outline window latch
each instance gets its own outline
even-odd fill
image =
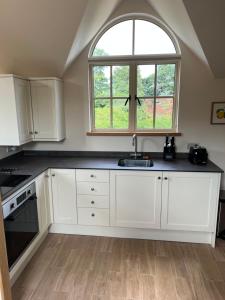
[[[138,103],[141,107],[141,103],[139,97],[138,98],[136,94],[135,97],[135,99]]]
[[[131,95],[129,95],[129,96],[126,100],[124,106],[126,106],[129,100],[130,102],[131,98]]]

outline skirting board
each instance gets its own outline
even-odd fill
[[[13,285],[26,266],[28,264],[32,257],[38,249],[46,237],[48,233],[48,230],[43,233],[38,235],[33,241],[31,244],[22,255],[17,262],[10,272],[10,283],[12,287]]]
[[[213,247],[215,246],[215,234],[206,232],[199,232],[163,230],[144,229],[124,228],[114,227],[92,226],[71,225],[63,224],[55,224],[57,223],[51,225],[50,230],[51,233],[71,234],[82,235],[105,236],[109,237],[128,238],[144,239],[155,240],[172,241],[181,242],[202,243],[209,244]]]

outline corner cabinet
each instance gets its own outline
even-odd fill
[[[161,200],[161,192],[162,172],[136,171],[110,171],[110,221],[112,226],[139,228],[160,228]]]
[[[26,79],[11,75],[0,75],[0,146],[7,146],[11,145],[16,146],[22,145],[31,141],[62,141],[65,137],[65,125],[63,103],[63,91],[62,80],[55,78],[36,78]]]
[[[161,228],[163,229],[208,232],[214,232],[217,212],[219,194],[218,194],[220,183],[220,176],[215,173],[172,172],[163,172],[162,197],[162,205]]]
[[[76,193],[75,170],[65,169],[52,169],[51,172],[52,191],[53,203],[53,213],[54,223],[63,224],[77,224],[77,212],[76,197]]]
[[[62,102],[63,96],[62,81],[58,79],[31,79],[30,81],[33,115],[33,141],[60,141],[65,138],[64,117],[63,103]]]
[[[32,111],[30,91],[29,81],[11,76],[0,76],[0,145],[4,146],[11,145],[18,146],[26,143],[32,141],[32,134],[33,130],[32,119]]]

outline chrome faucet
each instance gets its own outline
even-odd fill
[[[138,155],[137,152],[137,135],[135,134],[133,134],[132,139],[132,144],[135,148],[134,154],[131,156],[134,156],[135,160],[136,159]]]

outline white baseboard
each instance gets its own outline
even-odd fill
[[[32,257],[38,249],[46,237],[48,233],[48,230],[43,233],[38,235],[33,241],[30,246],[29,246],[10,271],[10,279],[11,287],[15,282],[26,266],[29,262]]]
[[[52,233],[71,234],[82,235],[105,236],[111,237],[128,238],[145,239],[154,240],[173,241],[182,242],[201,243],[212,244],[213,237],[214,233],[202,232],[178,231],[167,230],[147,229],[122,228],[118,227],[89,226],[59,224],[51,224],[50,231]]]

